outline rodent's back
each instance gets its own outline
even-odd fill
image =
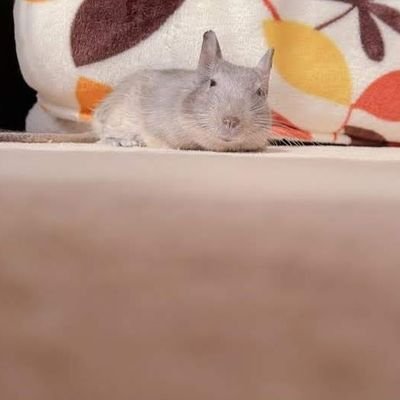
[[[185,131],[182,127],[182,104],[185,98],[196,86],[196,76],[195,72],[184,70],[142,70],[136,72],[119,84],[112,94],[107,97],[94,113],[93,130],[100,139],[112,136],[139,135],[147,142],[166,142],[167,147],[180,147]],[[179,143],[174,143],[174,136],[179,137]]]
[[[185,117],[183,113],[183,105],[186,97],[196,89],[197,83],[197,76],[194,72],[185,70],[165,70],[163,71],[152,71],[147,75],[143,83],[140,101],[143,117],[144,129],[157,139],[167,143],[169,147],[178,148],[187,147],[191,145],[192,139],[190,128],[185,121]]]

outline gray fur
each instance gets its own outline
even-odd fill
[[[97,138],[100,142],[123,146],[139,146],[220,151],[256,151],[264,149],[268,143],[268,136],[271,126],[271,114],[267,101],[270,74],[272,62],[273,51],[269,51],[255,68],[246,68],[229,63],[223,59],[220,46],[214,32],[210,31],[205,33],[198,67],[196,71],[180,70],[141,70],[134,73],[121,83],[102,103],[95,112],[92,127],[93,133],[86,136],[86,140]],[[51,135],[54,142],[62,142],[66,135]],[[0,141],[4,141],[2,136],[0,133]]]

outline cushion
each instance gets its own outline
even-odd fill
[[[89,122],[96,106],[120,81],[137,68],[196,68],[203,31],[214,29],[218,35],[226,58],[236,63],[253,66],[268,47],[275,47],[276,54],[271,93],[271,104],[275,113],[275,137],[318,142],[349,144],[396,145],[400,140],[400,6],[396,0],[371,1],[359,0],[299,0],[291,2],[281,0],[147,0],[16,0],[15,11],[17,51],[25,79],[38,93],[38,104],[51,115],[66,120]]]

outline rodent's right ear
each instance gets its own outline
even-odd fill
[[[222,58],[222,52],[216,35],[214,31],[209,31],[204,34],[203,39],[203,43],[199,63],[199,70],[204,73],[209,73],[213,70],[216,65]]]
[[[275,51],[274,49],[270,49],[264,56],[260,61],[257,67],[263,74],[268,76],[268,79],[272,68]]]

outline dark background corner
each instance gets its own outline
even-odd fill
[[[25,118],[29,110],[35,101],[35,92],[27,86],[22,77],[18,64],[15,47],[13,17],[13,6],[14,0],[0,0],[0,86],[1,90],[0,95],[0,129],[21,130],[25,129]]]

